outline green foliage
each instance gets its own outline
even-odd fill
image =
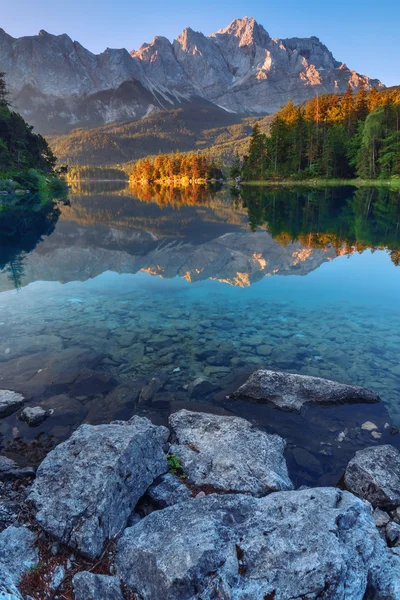
[[[186,474],[184,473],[180,459],[176,454],[167,454],[167,461],[169,466],[169,470],[171,474],[176,475],[182,479],[186,479]]]
[[[129,175],[123,170],[118,168],[106,167],[82,166],[73,166],[68,168],[67,180],[72,182],[85,180],[104,181],[127,180]]]
[[[19,171],[31,169],[36,169],[43,172],[51,172],[56,164],[56,160],[47,142],[41,135],[33,133],[33,128],[27,124],[19,114],[11,110],[7,101],[7,92],[4,80],[4,74],[0,72],[0,176],[13,171]]]
[[[291,100],[276,114],[271,123],[268,136],[262,134],[257,126],[253,128],[248,153],[244,158],[242,166],[243,180],[262,180],[275,177],[301,179],[306,177],[331,178],[348,178],[356,176],[372,180],[381,177],[392,177],[400,174],[399,143],[400,117],[400,90],[396,88],[383,92],[373,89],[368,93],[362,85],[357,93],[353,96],[350,87],[344,96],[328,94],[317,97],[309,101],[303,106],[297,108]]]

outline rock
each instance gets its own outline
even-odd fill
[[[387,524],[385,531],[387,541],[390,546],[399,546],[400,544],[400,525],[392,521]]]
[[[76,574],[72,580],[75,600],[123,600],[119,578],[115,577],[95,574],[83,571]]]
[[[299,411],[303,405],[310,402],[324,405],[348,403],[376,403],[380,401],[379,396],[372,391],[364,388],[339,383],[329,380],[315,377],[265,370],[259,370],[252,374],[248,380],[236,391],[230,397],[237,399],[243,398],[253,400],[257,402],[271,402],[281,409],[286,410]]]
[[[36,519],[47,532],[63,543],[75,548],[88,558],[96,558],[101,552],[105,540],[114,537],[123,530],[137,502],[149,486],[158,476],[167,471],[168,467],[163,449],[169,434],[166,428],[153,426],[147,418],[134,417],[128,422],[119,422],[100,426],[83,425],[66,441],[49,453],[39,467],[29,497],[37,509]]]
[[[52,335],[21,335],[16,338],[12,338],[5,343],[0,344],[0,362],[8,361],[25,355],[33,354],[38,352],[49,351],[56,353],[62,351],[62,342],[59,337]]]
[[[319,460],[312,454],[308,450],[301,448],[295,448],[292,450],[292,454],[298,466],[319,475],[323,475],[323,469],[321,464]]]
[[[17,463],[13,460],[5,456],[0,456],[0,479],[2,474],[18,468],[18,467]]]
[[[361,428],[362,430],[371,431],[378,429],[376,425],[368,420],[361,425]]]
[[[70,390],[70,395],[73,397],[84,397],[91,398],[100,395],[108,394],[116,387],[117,383],[115,379],[109,374],[104,372],[91,370],[92,369],[85,369],[74,382]]]
[[[389,515],[384,511],[378,508],[377,507],[374,511],[373,516],[374,514],[374,520],[376,527],[383,527],[387,525],[389,523],[390,519]]]
[[[0,456],[0,481],[4,480],[13,479],[21,479],[26,477],[30,477],[35,475],[35,469],[31,467],[21,467],[13,460],[9,458],[4,456]]]
[[[191,398],[195,398],[204,396],[210,394],[210,393],[219,389],[217,385],[212,382],[212,381],[205,377],[198,377],[190,384],[188,390]]]
[[[167,378],[153,377],[148,384],[143,387],[139,396],[139,404],[150,404],[152,400],[155,395],[163,386]]]
[[[400,454],[398,450],[390,445],[384,445],[365,448],[357,452],[354,457],[349,463],[346,469],[344,480],[346,488],[361,498],[367,500],[375,507],[395,508],[400,505]]]
[[[188,500],[193,496],[190,490],[177,476],[170,473],[162,475],[148,488],[147,493],[151,501],[156,504],[159,508],[163,508]]]
[[[0,390],[0,418],[6,417],[12,414],[19,409],[22,405],[24,401],[24,397],[20,394],[13,391],[5,390]]]
[[[35,426],[39,424],[45,420],[49,416],[46,410],[39,406],[34,407],[27,407],[23,409],[19,416],[20,419],[27,422],[31,426]]]
[[[65,570],[63,566],[61,565],[57,565],[54,570],[52,574],[51,573],[50,588],[53,590],[57,590],[60,586],[64,580],[65,576]]]
[[[220,416],[204,413],[199,413],[182,410],[169,416],[173,442],[170,447],[170,453],[175,454],[179,457],[183,470],[187,476],[187,482],[197,487],[210,487],[214,490],[225,492],[240,492],[260,496],[279,490],[287,490],[293,487],[288,475],[284,454],[285,444],[284,440],[278,436],[268,434],[257,429],[249,422],[241,418]]]
[[[63,395],[52,396],[43,400],[39,403],[39,407],[51,416],[52,421],[55,424],[61,424],[65,426],[75,425],[83,420],[88,410],[77,400],[66,395],[62,394]]]
[[[121,384],[105,397],[95,402],[89,411],[84,422],[96,425],[109,423],[114,420],[121,419],[128,419],[132,415],[142,387],[142,381],[129,381]]]
[[[363,600],[397,600],[400,596],[400,559],[399,548],[393,548],[387,550],[384,555],[384,561],[375,555],[372,560],[372,566],[370,573],[366,594]]]
[[[257,354],[263,356],[268,356],[270,355],[272,351],[272,347],[270,345],[262,344],[264,345],[259,345],[257,348]]]
[[[14,584],[10,576],[10,574],[3,569],[0,569],[0,600],[24,600],[22,596]]]
[[[137,591],[144,600],[186,600],[219,598],[244,599],[288,599],[364,600],[369,576],[379,563],[385,563],[387,550],[374,524],[370,507],[349,493],[333,488],[316,488],[308,490],[275,493],[262,498],[255,498],[239,494],[229,495],[210,495],[151,513],[132,528],[126,529],[118,543],[116,559],[117,572],[131,590]],[[370,585],[376,593],[378,584],[375,579]]]
[[[8,573],[16,586],[18,585],[24,572],[38,564],[38,551],[34,544],[36,540],[37,534],[24,527],[10,526],[0,533],[0,571],[4,568]]]
[[[85,368],[93,369],[103,357],[88,349],[77,347],[69,347],[59,352],[39,352],[13,359],[5,363],[0,363],[0,386],[5,387],[12,387],[17,391],[25,395],[56,394],[64,393],[67,387],[71,386]]]
[[[4,530],[7,527],[12,524],[17,520],[17,516],[20,510],[20,503],[7,500],[0,500],[0,531]]]

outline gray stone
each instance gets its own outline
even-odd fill
[[[24,397],[20,394],[13,391],[5,390],[0,390],[0,418],[6,417],[12,414],[19,409],[22,405],[24,401]]]
[[[76,574],[72,580],[75,600],[123,600],[119,578],[115,577],[95,574],[83,571]]]
[[[366,448],[357,452],[354,457],[347,466],[344,478],[346,488],[361,498],[367,500],[375,507],[377,506],[389,508],[394,508],[400,505],[400,454],[398,450],[390,445],[383,445]]]
[[[37,476],[29,496],[38,510],[36,518],[45,530],[62,542],[76,549],[89,558],[95,558],[101,553],[104,541],[117,535],[123,530],[137,502],[149,486],[158,476],[167,471],[168,467],[163,449],[169,434],[167,428],[154,426],[147,418],[134,417],[128,422],[118,422],[100,426],[83,425],[66,441],[50,452],[38,468]]]
[[[16,586],[18,585],[24,572],[38,564],[38,551],[34,544],[36,540],[37,534],[24,527],[10,526],[0,533],[0,570],[5,569],[8,573]]]
[[[201,397],[206,395],[218,389],[218,386],[212,382],[212,381],[205,377],[197,377],[189,386],[189,394],[191,398],[196,397]]]
[[[48,416],[48,412],[41,407],[38,406],[34,407],[28,407],[24,408],[19,417],[22,420],[26,422],[31,426],[35,426],[43,422]]]
[[[139,404],[150,404],[155,394],[162,388],[165,383],[166,379],[158,377],[153,377],[148,384],[143,387],[139,396]]]
[[[370,390],[355,386],[344,384],[321,378],[267,370],[258,370],[236,391],[230,397],[237,399],[244,398],[259,402],[271,402],[282,410],[299,411],[305,403],[316,403],[324,405],[348,403],[376,403],[380,401],[379,395]]]
[[[387,524],[385,531],[386,537],[389,545],[394,546],[399,546],[400,544],[400,525],[392,521]]]
[[[229,495],[211,495],[183,503],[152,513],[132,528],[126,529],[118,543],[116,560],[117,572],[131,590],[137,591],[144,600],[185,600],[225,598],[233,600],[268,599],[284,600],[306,598],[310,600],[364,600],[370,574],[381,563],[385,563],[388,551],[375,526],[369,505],[347,492],[332,488],[317,488],[309,490],[276,493],[262,498],[255,498],[239,494]],[[377,579],[370,582],[370,589],[377,592]]]
[[[380,528],[385,526],[389,523],[390,519],[389,515],[384,511],[378,508],[377,507],[374,511],[374,520],[376,527]]]
[[[133,414],[135,403],[137,402],[143,382],[129,381],[121,384],[103,398],[97,401],[90,409],[84,420],[86,422],[94,425],[105,424],[117,419],[129,418]]]
[[[169,421],[174,442],[170,447],[170,453],[178,455],[187,478],[187,482],[197,487],[207,486],[222,492],[240,492],[260,496],[279,490],[287,490],[293,487],[288,475],[284,454],[285,444],[284,440],[278,436],[265,433],[256,428],[249,422],[241,418],[220,416],[204,413],[199,413],[182,410],[171,415]]]
[[[0,571],[0,600],[24,600],[22,596],[14,584],[9,573],[2,568]]]
[[[64,580],[65,576],[65,570],[63,566],[61,565],[57,565],[54,570],[52,574],[51,573],[50,588],[53,590],[57,590],[60,586]]]
[[[20,479],[29,476],[35,476],[35,469],[31,467],[21,467],[13,460],[9,458],[4,456],[0,456],[0,480],[11,479]]]
[[[39,407],[44,410],[47,414],[51,415],[52,422],[56,424],[62,424],[63,426],[74,425],[81,422],[86,415],[87,409],[76,399],[63,394],[55,396],[52,396],[43,400],[39,403]]]
[[[177,476],[169,473],[163,475],[150,486],[147,492],[150,498],[159,508],[163,508],[188,500],[193,496],[190,490]]]

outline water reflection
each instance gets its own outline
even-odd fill
[[[72,189],[69,206],[29,210],[26,217],[5,219],[0,277],[0,387],[21,391],[30,403],[54,409],[52,416],[34,429],[13,415],[0,422],[0,444],[11,454],[37,459],[53,444],[67,437],[82,422],[98,423],[139,413],[163,423],[170,412],[184,406],[243,415],[269,430],[283,433],[292,447],[304,445],[321,463],[318,482],[332,482],[356,447],[388,441],[391,429],[384,426],[393,420],[400,423],[399,392],[400,272],[396,267],[399,250],[399,194],[388,190],[339,188],[304,190],[244,188],[240,190],[185,188],[178,191],[156,188],[130,189],[119,183],[111,190],[108,184]],[[226,393],[252,370],[264,367],[321,376],[374,388],[383,397],[383,406],[312,412],[290,419],[270,409],[226,400]],[[198,376],[209,377],[220,391],[200,398],[190,396],[189,384]],[[153,376],[159,376],[160,385],[148,402],[140,402],[140,390]],[[383,434],[379,442],[360,431],[361,420],[374,420]],[[320,453],[318,447],[328,437],[334,454]],[[18,265],[18,257],[24,258],[10,279],[10,265]],[[300,481],[316,481],[315,474],[310,479],[306,472]]]
[[[55,199],[39,194],[32,194],[28,196],[3,198],[0,202],[0,270],[15,288],[19,288],[22,283],[25,257],[35,249],[38,243],[42,241],[44,236],[48,236],[52,234],[61,212],[59,202]],[[64,199],[64,205],[68,201]]]

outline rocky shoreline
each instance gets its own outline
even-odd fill
[[[371,445],[356,451],[335,486],[300,487],[291,479],[285,438],[273,433],[266,433],[244,418],[181,409],[169,416],[167,428],[140,416],[98,425],[84,424],[46,456],[37,469],[17,465],[10,457],[0,456],[0,599],[5,600],[198,600],[227,599],[238,600],[318,600],[387,600],[400,598],[400,453],[395,446],[371,435],[379,429],[369,420],[359,425],[370,437]],[[380,402],[370,391],[316,378],[260,370],[232,395],[238,399],[246,397],[257,403],[275,403],[275,410],[289,416],[311,402],[322,412],[328,403]],[[40,418],[34,406],[22,408],[20,398],[10,392],[0,397],[4,412],[13,401],[26,418]],[[301,448],[297,457],[301,464]]]

